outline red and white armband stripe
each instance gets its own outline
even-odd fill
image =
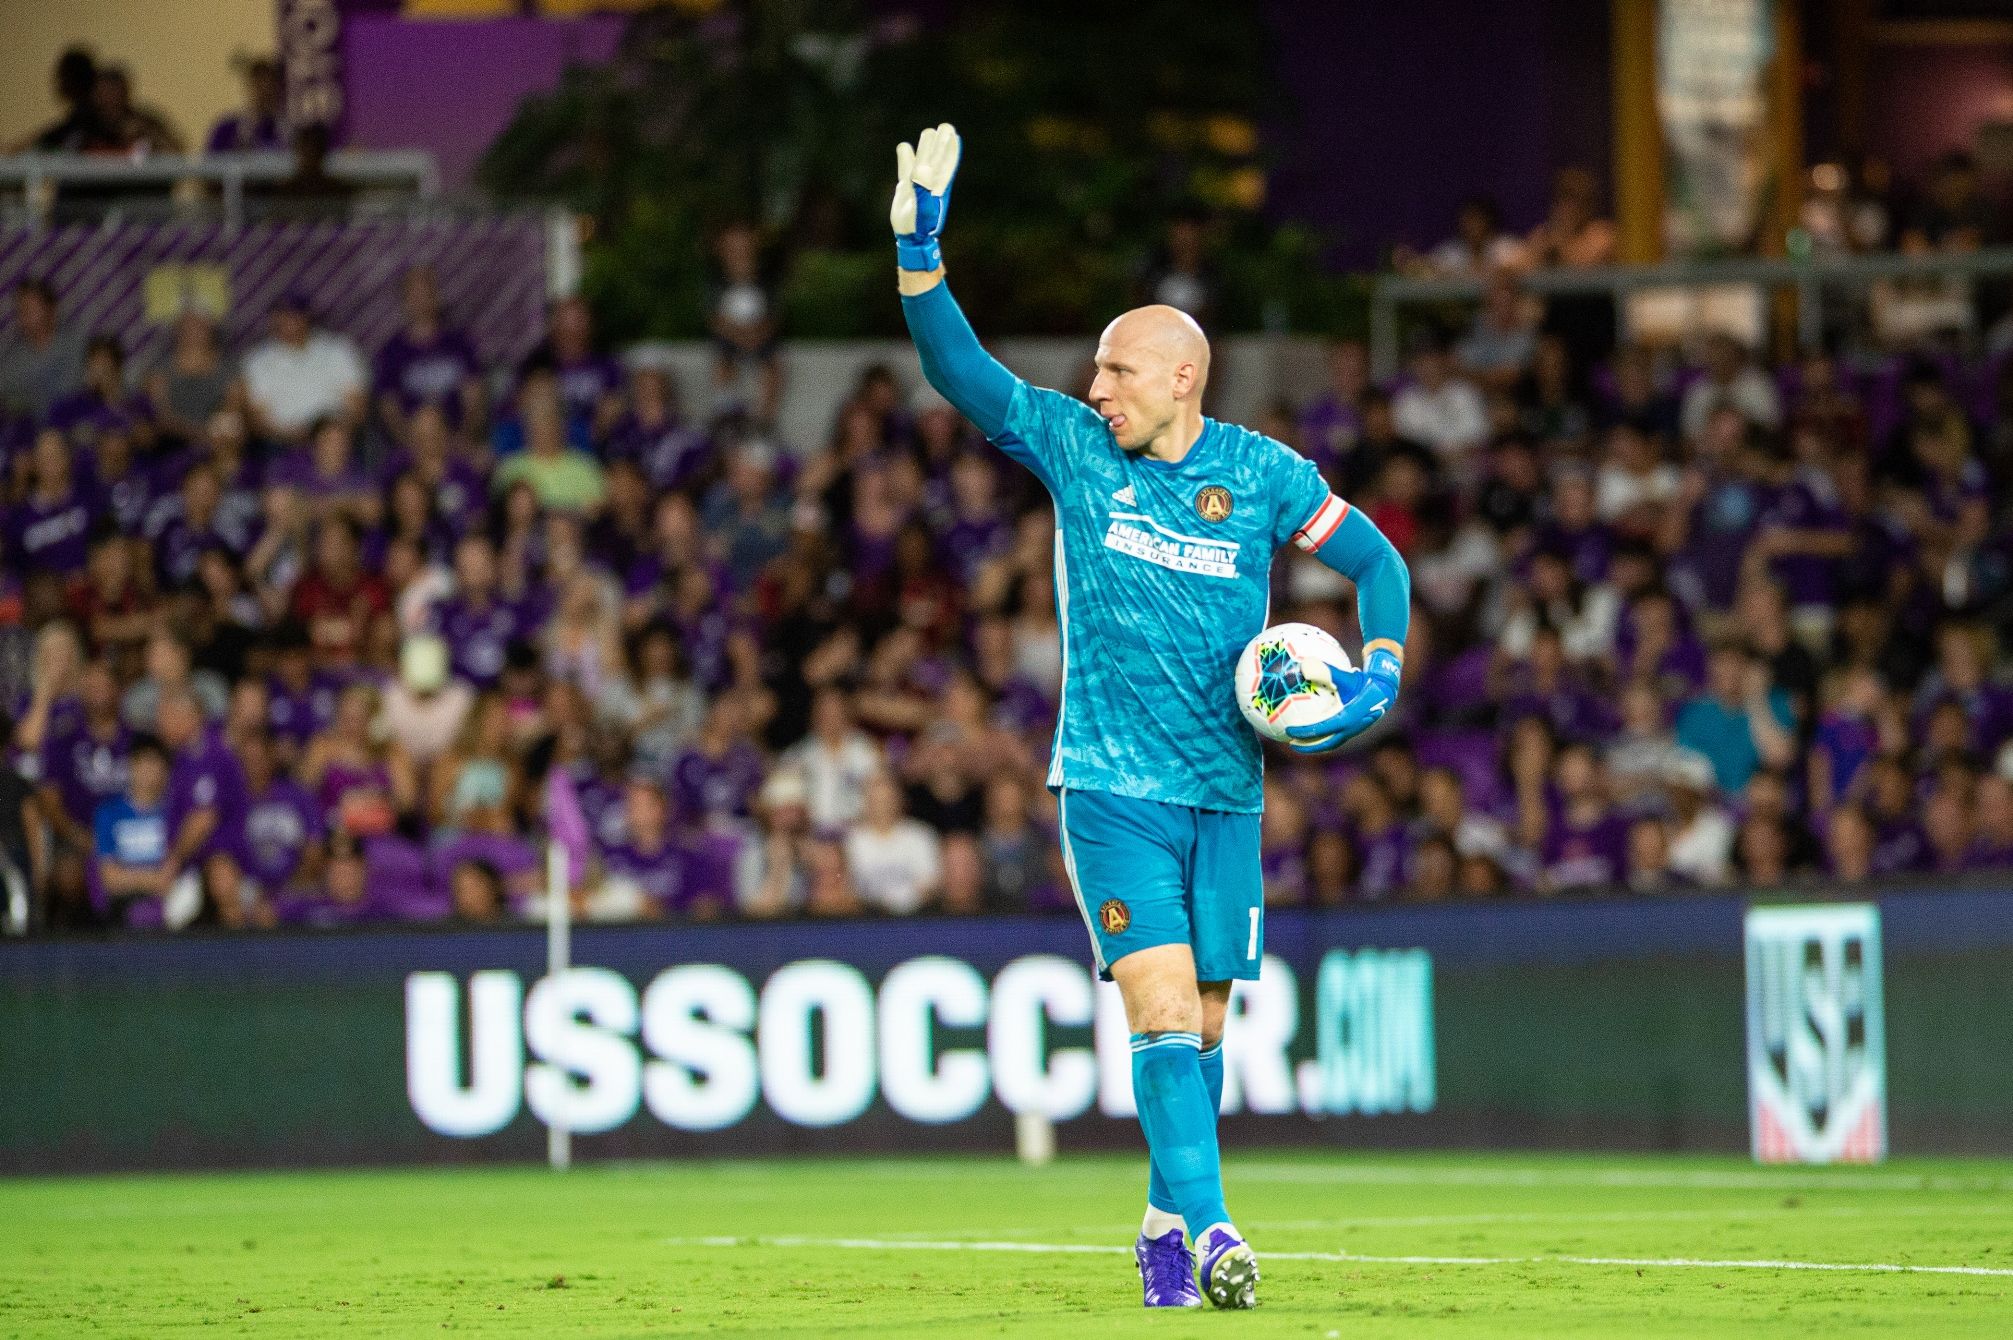
[[[1316,511],[1292,536],[1292,542],[1303,551],[1314,554],[1330,539],[1349,513],[1349,504],[1331,494]]]

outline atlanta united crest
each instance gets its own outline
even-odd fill
[[[1099,910],[1100,921],[1107,934],[1116,935],[1124,933],[1129,927],[1131,919],[1129,909],[1125,903],[1118,899],[1108,899],[1101,906]]]
[[[1231,515],[1234,506],[1231,493],[1221,485],[1210,485],[1204,487],[1196,496],[1195,505],[1199,515],[1207,522],[1220,523]]]

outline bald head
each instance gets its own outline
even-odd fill
[[[1195,391],[1198,395],[1206,385],[1210,360],[1210,345],[1200,326],[1188,313],[1170,305],[1154,304],[1133,309],[1120,315],[1108,325],[1101,339],[1101,347],[1126,348],[1153,351],[1173,365],[1190,364],[1195,368]]]
[[[1091,405],[1106,419],[1119,446],[1132,452],[1167,447],[1169,434],[1181,439],[1172,449],[1182,453],[1200,430],[1201,402],[1209,374],[1210,352],[1208,340],[1194,319],[1176,307],[1158,304],[1132,309],[1113,320],[1102,333],[1096,355],[1097,375],[1090,390]]]

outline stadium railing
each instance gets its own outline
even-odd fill
[[[133,160],[92,155],[31,153],[0,157],[0,189],[12,188],[22,193],[31,220],[46,221],[62,186],[174,188],[188,181],[216,186],[225,222],[234,228],[246,219],[247,186],[282,183],[294,172],[296,159],[289,152],[272,151],[205,155],[159,155]],[[365,189],[387,189],[430,200],[440,194],[439,170],[432,154],[417,150],[372,151],[346,150],[330,154],[326,164],[331,175]]]
[[[1617,330],[1630,330],[1631,303],[1648,296],[1748,295],[1759,311],[1763,295],[1784,294],[1792,306],[1797,344],[1806,351],[1820,347],[1837,312],[1837,295],[1863,295],[1884,281],[1975,281],[2013,278],[2013,247],[1992,247],[1966,253],[1896,254],[1797,258],[1738,258],[1709,261],[1538,270],[1518,276],[1521,290],[1543,297],[1609,297],[1616,305]],[[1487,280],[1385,275],[1373,283],[1370,314],[1370,349],[1373,373],[1381,379],[1399,371],[1402,319],[1407,309],[1474,303],[1486,292]],[[1976,336],[1975,323],[1960,333]]]

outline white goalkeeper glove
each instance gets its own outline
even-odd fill
[[[905,142],[898,146],[898,180],[890,212],[890,223],[896,236],[898,264],[904,270],[927,272],[939,268],[942,262],[939,239],[947,209],[951,185],[960,158],[961,142],[955,128],[946,122],[922,132],[915,147]]]

